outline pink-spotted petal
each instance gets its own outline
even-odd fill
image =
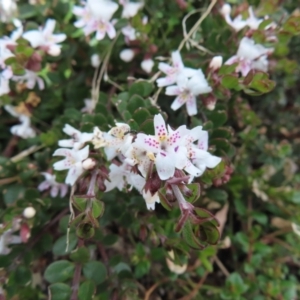
[[[183,68],[183,64],[181,56],[179,52],[180,51],[174,51],[173,53],[172,51],[171,57],[172,55],[172,60],[174,67],[181,68]]]
[[[59,161],[53,164],[53,167],[54,169],[59,171],[68,169],[70,168],[70,164],[68,159],[64,159],[64,160]]]
[[[112,39],[115,38],[116,34],[116,31],[113,25],[109,22],[106,24],[106,30],[107,34],[111,40]]]
[[[208,132],[202,130],[198,137],[198,148],[203,150],[206,151],[207,151],[208,147]]]
[[[79,163],[77,163],[69,170],[66,178],[65,181],[66,184],[74,185],[76,181],[80,176],[83,172],[85,170],[83,170],[81,162]]]
[[[158,69],[164,73],[167,74],[171,71],[172,71],[173,67],[168,64],[162,62],[158,64]]]
[[[53,198],[57,197],[59,190],[59,186],[57,185],[53,185],[51,188],[50,194],[52,198]]]
[[[163,115],[159,114],[154,116],[154,122],[155,136],[158,136],[159,140],[166,139],[167,135],[168,135],[165,123],[165,121],[162,116]]]
[[[187,110],[187,112],[189,116],[191,116],[196,115],[198,111],[197,110],[197,105],[196,98],[197,97],[193,96],[186,102]]]
[[[172,85],[174,86],[168,86],[166,89],[166,93],[165,91],[166,95],[174,96],[172,95],[179,95],[181,93],[179,87],[176,85]]]
[[[185,167],[185,171],[189,174],[193,176],[198,177],[202,175],[204,171],[199,169],[195,166],[189,161],[188,161],[187,165]]]
[[[168,154],[159,152],[156,157],[155,163],[158,174],[161,180],[166,180],[174,176],[175,170],[175,161],[173,156]]]
[[[153,136],[144,134],[143,133],[139,133],[138,135],[137,133],[137,137],[135,141],[135,145],[140,148],[145,149],[147,152],[151,152],[156,153],[159,151],[160,147],[160,146],[159,142],[157,138]]]
[[[171,109],[175,110],[174,111],[178,109],[185,103],[185,99],[180,96],[176,97],[171,106]]]

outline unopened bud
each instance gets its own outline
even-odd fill
[[[213,57],[209,65],[209,68],[213,70],[214,71],[219,69],[222,65],[223,61],[223,57],[221,56],[216,56],[214,57]]]
[[[29,207],[25,208],[23,212],[23,216],[28,219],[33,218],[35,216],[36,212],[36,210],[32,207]]]
[[[88,158],[82,162],[82,166],[85,170],[89,170],[94,168],[96,164],[96,161],[92,158]]]
[[[154,65],[154,61],[153,60],[149,58],[150,59],[147,59],[143,60],[141,64],[141,68],[147,73],[151,73],[152,69]]]
[[[224,16],[230,15],[231,11],[231,7],[230,5],[226,3],[226,4],[223,5],[220,11],[220,13]]]
[[[214,111],[217,100],[215,96],[211,94],[212,95],[210,95],[207,97],[203,99],[203,103],[207,109],[212,111],[213,109]]]
[[[99,67],[100,63],[101,63],[100,56],[97,54],[93,54],[91,57],[91,65],[95,68]]]
[[[120,52],[120,56],[121,60],[125,61],[123,62],[128,62],[132,61],[133,57],[134,59],[135,54],[133,50],[131,49],[125,49]]]

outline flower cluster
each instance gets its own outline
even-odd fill
[[[198,114],[196,96],[208,93],[212,91],[212,89],[209,85],[201,69],[198,70],[185,67],[183,63],[179,51],[172,52],[172,65],[164,63],[159,63],[159,70],[167,76],[162,78],[157,79],[157,83],[159,87],[166,87],[166,94],[172,96],[176,95],[177,96],[171,106],[172,110],[176,110],[183,105],[186,104],[188,115],[192,116]]]
[[[58,156],[65,156],[65,159],[54,164],[54,170],[69,170],[66,179],[65,183],[73,185],[86,169],[91,169],[97,167],[96,163],[88,164],[89,159],[89,145],[84,145],[91,141],[95,149],[103,148],[106,156],[106,160],[111,161],[108,178],[104,182],[107,191],[117,188],[122,191],[128,185],[135,188],[144,196],[148,208],[154,209],[155,202],[159,202],[157,191],[147,187],[152,184],[151,179],[156,173],[158,182],[167,181],[175,177],[176,170],[181,171],[188,176],[190,182],[196,177],[201,176],[206,168],[215,168],[222,159],[213,155],[208,152],[208,133],[198,126],[190,130],[184,125],[175,130],[165,124],[164,118],[160,114],[154,116],[154,125],[155,135],[149,135],[142,133],[133,134],[127,124],[119,123],[108,132],[102,132],[99,128],[95,128],[93,133],[82,133],[69,125],[65,126],[64,131],[73,138],[59,141],[59,145],[73,149],[61,148],[56,150],[53,155]]]

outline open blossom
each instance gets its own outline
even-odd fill
[[[172,110],[176,110],[183,105],[186,104],[188,115],[192,116],[197,114],[197,103],[196,96],[207,93],[211,92],[212,88],[208,84],[202,71],[199,68],[189,80],[184,74],[180,74],[177,78],[177,85],[170,86],[166,88],[166,95],[175,95],[177,96],[171,106]]]
[[[93,99],[84,99],[85,106],[81,109],[81,112],[89,113],[89,114],[93,113],[94,110],[96,106],[97,102],[92,100]]]
[[[152,152],[152,159],[154,159],[155,165],[159,176],[161,180],[166,180],[170,178],[174,175],[177,164],[178,159],[182,154],[178,149],[180,142],[186,131],[186,126],[181,126],[175,131],[170,130],[172,129],[167,130],[163,117],[159,114],[160,115],[155,115],[154,120],[155,135],[154,136],[141,133],[138,134],[133,146],[142,148],[149,152],[149,158]]]
[[[221,9],[221,13],[224,17],[226,22],[237,32],[241,30],[247,26],[251,29],[256,30],[259,26],[263,19],[257,19],[255,15],[251,6],[248,8],[248,12],[249,16],[247,19],[243,19],[242,15],[238,15],[233,20],[230,15],[231,15],[231,6],[228,4],[224,4],[222,8]]]
[[[68,124],[67,123],[63,129],[63,130],[67,135],[71,136],[71,139],[66,139],[58,141],[58,145],[61,147],[68,147],[76,149],[79,149],[83,147],[85,143],[91,141],[93,137],[93,133],[83,133]]]
[[[147,209],[150,210],[155,210],[155,203],[160,203],[160,199],[158,193],[156,192],[153,196],[150,191],[145,192],[145,190],[143,190],[142,194],[144,199],[146,203]]]
[[[115,157],[126,152],[130,146],[132,142],[132,136],[131,136],[127,134],[130,130],[130,129],[129,125],[122,123],[116,123],[117,126],[113,127],[108,133],[104,133],[105,146],[104,149],[105,155],[106,153],[107,160],[111,160]]]
[[[116,35],[116,31],[112,22],[110,21],[113,15],[118,9],[118,4],[112,1],[108,0],[88,0],[84,7],[74,6],[73,13],[80,18],[77,22],[73,23],[76,27],[83,28],[85,35],[88,35],[96,31],[96,39],[101,40],[105,37],[106,33],[112,40]]]
[[[191,175],[197,177],[201,176],[207,168],[214,168],[221,162],[221,158],[213,155],[208,152],[208,132],[203,130],[202,131],[202,126],[198,126],[190,130],[189,130],[182,140],[182,144],[179,146],[185,148],[187,152],[186,153],[186,160],[181,164],[184,166],[184,170]]]
[[[12,71],[10,67],[8,67],[1,72],[0,73],[0,96],[7,94],[10,92],[9,81],[9,79],[11,79],[13,75]]]
[[[62,160],[55,163],[54,164],[53,166],[55,170],[68,170],[68,173],[66,178],[65,181],[66,184],[74,185],[77,179],[81,176],[84,171],[82,164],[83,161],[88,158],[89,152],[89,146],[86,146],[86,147],[80,150],[61,148],[56,150],[53,154],[53,156],[65,156],[65,159]]]
[[[33,89],[37,83],[39,89],[42,90],[45,88],[44,82],[41,77],[38,76],[36,72],[29,70],[25,70],[25,74],[20,76],[13,76],[13,80],[23,83],[24,82],[26,82],[26,87],[29,89]]]
[[[144,5],[144,3],[142,2],[133,2],[126,0],[119,0],[119,2],[123,7],[123,9],[121,17],[124,18],[131,18],[135,16],[138,12]]]
[[[20,228],[15,229],[11,228],[5,231],[4,231],[0,237],[0,255],[6,255],[10,253],[11,251],[11,250],[8,246],[11,244],[18,244],[22,243],[22,239],[21,239],[20,235],[13,235],[14,231],[18,230]],[[2,223],[1,225],[0,223],[0,229],[4,228],[3,227]]]
[[[255,44],[254,40],[250,39],[251,38],[244,37],[241,41],[236,55],[235,55],[224,63],[228,65],[238,63],[236,68],[236,72],[241,72],[243,76],[246,76],[250,70],[254,69],[263,71],[267,73],[268,67],[268,62],[267,58],[268,54],[273,52],[273,48],[266,48],[259,44]]]
[[[159,87],[162,87],[174,84],[176,82],[179,75],[183,75],[186,77],[190,77],[194,75],[197,71],[197,70],[185,67],[182,61],[181,55],[180,55],[179,51],[176,51],[172,52],[172,66],[168,64],[161,62],[158,66],[159,70],[166,74],[168,76],[161,78],[157,79],[157,83]]]
[[[41,174],[45,177],[45,180],[41,183],[39,184],[38,189],[39,191],[43,191],[49,189],[50,187],[50,194],[53,198],[58,196],[59,193],[61,198],[65,197],[68,191],[68,186],[65,184],[56,182],[55,177],[56,176],[46,172],[42,172]]]
[[[30,45],[34,48],[39,48],[45,50],[48,54],[52,56],[56,56],[60,55],[61,51],[61,45],[57,44],[62,42],[66,39],[66,35],[63,33],[57,34],[53,34],[56,23],[56,21],[52,19],[48,19],[45,24],[44,29],[40,28],[39,30],[32,30],[28,31],[23,34],[23,38],[29,41]]]
[[[36,133],[35,132],[31,127],[30,117],[29,116],[22,113],[17,112],[15,108],[13,106],[9,105],[5,105],[4,108],[13,116],[18,118],[21,123],[21,124],[16,125],[12,126],[10,130],[13,135],[19,136],[25,139],[33,137],[35,137]]]
[[[121,192],[128,185],[135,188],[136,189],[141,193],[143,188],[145,184],[145,179],[139,175],[132,172],[131,173],[132,166],[131,166],[125,162],[123,162],[119,167],[115,164],[111,164],[109,168],[110,170],[109,177],[110,181],[105,180],[106,192],[107,192],[115,188],[118,188]]]

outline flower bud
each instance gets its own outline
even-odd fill
[[[92,158],[88,158],[82,162],[82,166],[85,170],[89,170],[94,168],[96,164],[96,161]]]
[[[28,219],[33,218],[35,216],[36,212],[36,210],[32,207],[29,207],[25,208],[23,212],[23,216]]]
[[[120,56],[121,60],[125,61],[123,62],[128,62],[132,61],[133,57],[134,59],[135,54],[133,50],[131,49],[125,49],[120,52]]]
[[[209,68],[213,70],[214,71],[219,69],[222,65],[223,61],[223,57],[221,56],[216,56],[214,57],[213,57],[209,65]]]
[[[147,73],[151,73],[152,69],[154,65],[154,61],[151,59],[147,59],[143,60],[141,64],[141,68]]]
[[[99,67],[100,63],[101,63],[100,56],[97,54],[93,54],[91,57],[91,65],[95,68]]]
[[[224,16],[230,15],[231,11],[231,7],[230,5],[226,3],[226,4],[223,5],[220,11],[220,13]]]

